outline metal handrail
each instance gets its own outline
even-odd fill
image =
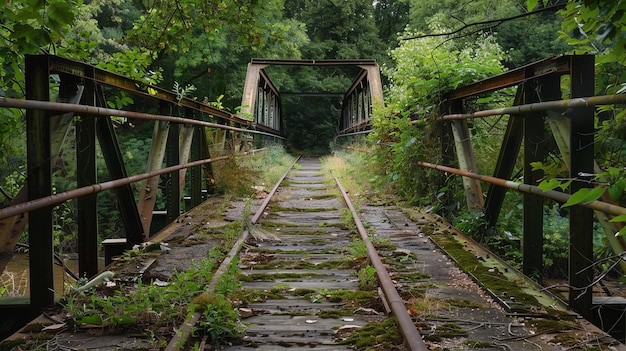
[[[105,182],[74,189],[45,197],[32,200],[4,208],[0,209],[0,220],[53,205],[75,198],[108,190],[126,185],[153,177],[195,166],[199,166],[217,161],[228,159],[230,155],[195,161],[168,167],[154,171],[131,176],[126,178],[117,179]],[[252,154],[260,150],[253,150],[248,152],[244,152],[240,155]]]
[[[0,97],[0,107],[28,109],[26,108],[62,112],[68,112],[87,115],[112,116],[148,120],[156,120],[174,123],[186,124],[223,129],[234,131],[264,135],[271,136],[280,139],[285,139],[284,137],[270,133],[251,129],[241,128],[198,120],[181,117],[142,113],[138,112],[98,107],[85,105],[34,100],[26,100]]]
[[[441,120],[458,120],[475,118],[507,114],[521,114],[539,111],[554,110],[566,110],[572,108],[586,107],[598,105],[621,104],[626,103],[626,94],[616,94],[614,95],[607,95],[586,97],[562,100],[534,103],[502,108],[478,111],[473,113],[465,114],[450,114],[440,117]]]

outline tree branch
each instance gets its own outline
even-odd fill
[[[536,10],[509,17],[497,19],[474,22],[463,26],[457,29],[450,32],[433,34],[428,34],[409,37],[400,39],[402,40],[421,39],[419,38],[434,37],[447,36],[458,33],[470,27],[496,23],[494,25],[481,28],[477,31],[483,30],[487,28],[493,28],[499,25],[504,22],[513,20],[517,19],[548,11],[559,9],[565,7],[566,2]]]

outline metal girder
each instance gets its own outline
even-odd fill
[[[527,80],[536,78],[555,73],[564,74],[568,74],[572,68],[570,65],[572,56],[565,55],[550,58],[515,69],[499,75],[457,88],[451,93],[446,96],[446,100],[451,100],[460,99],[520,84]]]
[[[269,59],[253,58],[251,61],[252,64],[265,65],[284,65],[307,66],[348,66],[371,65],[377,65],[376,60],[374,59],[343,60],[326,59],[318,60],[308,59],[296,60],[274,59]]]
[[[498,178],[507,179],[511,179],[518,155],[521,147],[523,135],[523,121],[521,116],[515,115],[511,115],[509,118],[493,175]],[[506,194],[506,188],[491,185],[487,192],[485,203],[485,213],[489,226],[495,226],[499,217],[501,208]],[[525,84],[517,89],[514,105],[522,104],[524,100]]]
[[[522,265],[523,273],[541,282],[543,270],[543,231],[544,199],[536,194],[523,193],[523,220]],[[550,139],[546,136],[545,123],[545,117],[542,111],[523,114],[524,153],[523,170],[525,184],[536,186],[543,177],[543,170],[533,170],[532,162],[543,161],[548,153],[546,141]],[[526,82],[523,86],[524,98],[522,104],[526,104],[544,100],[551,100],[557,98],[560,92],[558,76],[550,76]]]
[[[108,116],[98,116],[96,124],[96,131],[100,147],[111,179],[122,179],[128,177],[111,118]],[[143,228],[132,186],[130,184],[119,187],[116,187],[114,191],[118,200],[119,211],[123,221],[127,240],[127,248],[129,249],[136,244],[143,242],[146,233]],[[98,85],[98,105],[102,106],[106,103],[100,87]]]
[[[53,254],[53,206],[49,206],[30,212],[29,217],[30,306],[32,311],[40,311],[46,306],[54,303]],[[50,119],[45,111],[41,110],[29,109],[26,113],[26,123],[27,149],[28,195],[29,200],[45,197],[51,195],[52,186],[51,149],[51,132]],[[44,56],[26,56],[26,98],[30,100],[37,100],[50,101],[49,82],[48,58]]]
[[[96,68],[90,65],[80,62],[52,55],[45,55],[49,58],[48,65],[51,73],[63,73],[86,79],[93,80],[99,84],[113,87],[130,92],[134,94],[141,95],[178,105],[195,109],[213,116],[228,120],[241,125],[249,125],[250,121],[242,119],[226,111],[221,110],[204,103],[185,97],[181,99],[173,92],[126,77],[104,70]],[[93,77],[88,72],[93,69]]]
[[[76,212],[77,216],[78,248],[79,266],[78,277],[94,277],[98,272],[98,227],[97,194],[92,194],[77,198]],[[76,133],[76,169],[81,171],[76,172],[77,182],[77,188],[97,183],[96,150],[96,116],[83,115],[75,121]],[[86,80],[81,104],[96,106],[96,88],[94,82]]]
[[[186,163],[189,161],[192,151],[192,146],[194,134],[195,127],[192,125],[181,125],[179,133],[179,163]],[[182,194],[184,189],[187,169],[181,169],[179,177],[179,193]],[[185,109],[185,117],[193,120],[194,116],[193,110],[189,109]]]
[[[141,187],[138,206],[144,233],[149,234],[151,233],[150,229],[152,221],[153,213],[157,198],[159,182],[159,176],[155,176],[144,181]],[[146,172],[151,172],[162,168],[163,161],[165,157],[170,123],[160,121],[156,121],[154,128],[151,148],[150,150]],[[162,104],[159,109],[167,109],[169,107]]]
[[[569,298],[569,305],[586,318],[591,319],[592,297],[592,283],[594,279],[594,270],[588,267],[594,263],[593,252],[593,210],[580,206],[572,206],[570,210],[569,218],[570,222],[569,281],[570,285]],[[574,109],[567,114],[570,121],[570,179],[581,179],[580,174],[594,174],[594,111],[592,107]],[[588,96],[593,96],[595,87],[594,56],[571,56],[571,74],[570,85],[572,98]],[[574,181],[570,186],[570,193],[574,193],[583,188],[591,186],[590,182]]]
[[[166,205],[166,219],[167,223],[173,222],[180,214],[181,207],[180,203],[181,198],[180,183],[180,171],[175,171],[170,173],[166,177],[165,185]],[[180,152],[182,151],[180,148],[180,124],[171,124],[169,127],[169,131],[167,139],[166,160],[167,166],[172,166],[180,164]]]

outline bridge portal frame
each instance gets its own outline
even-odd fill
[[[355,66],[363,69],[349,89],[343,94],[342,115],[340,120],[338,136],[363,132],[370,127],[369,119],[373,106],[384,106],[384,101],[380,69],[375,59],[343,60],[333,60],[329,59],[319,60],[299,60],[267,59],[253,58],[248,66],[241,106],[241,112],[242,118],[251,117],[256,124],[269,126],[282,131],[282,125],[280,112],[280,94],[264,70],[267,66],[274,65],[299,66]],[[273,112],[269,114],[269,120],[263,112],[267,112],[267,106],[271,106]],[[306,92],[300,95],[311,95]]]

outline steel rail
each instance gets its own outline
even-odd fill
[[[249,229],[244,229],[240,238],[235,243],[231,249],[228,256],[222,261],[208,285],[208,292],[212,294],[215,290],[218,281],[223,274],[227,272],[228,267],[239,252],[243,244],[248,238],[250,234]],[[188,340],[195,326],[203,313],[196,311],[193,315],[187,318],[180,327],[178,332],[174,335],[166,347],[164,351],[176,351],[182,349],[181,340]],[[266,197],[255,213],[251,220],[252,225],[256,224],[258,220],[264,212],[271,199],[283,181],[299,159],[299,156],[281,177]]]
[[[378,255],[375,248],[369,239],[367,232],[345,190],[342,186],[337,177],[333,176],[342,194],[344,200],[351,212],[359,233],[367,248],[370,261],[376,270],[379,282],[392,312],[397,320],[406,344],[411,351],[426,351],[427,349],[421,336],[407,312],[404,302],[398,293],[382,261]]]
[[[521,114],[539,111],[554,110],[565,110],[573,108],[588,107],[597,105],[620,104],[626,103],[626,94],[617,94],[615,95],[608,95],[585,97],[563,100],[543,102],[522,105],[502,108],[478,111],[473,113],[465,114],[450,114],[440,117],[441,120],[459,120],[507,114]]]
[[[74,189],[45,197],[32,200],[4,208],[0,210],[0,220],[63,202],[75,198],[107,190],[126,185],[153,177],[187,168],[206,164],[221,160],[228,159],[230,155],[217,157],[177,165],[146,173],[136,175],[125,178],[118,179]],[[245,152],[239,155],[246,155],[254,153],[259,150]]]
[[[0,107],[28,109],[36,109],[60,112],[70,112],[82,115],[113,116],[137,119],[166,121],[171,123],[188,124],[234,131],[271,136],[280,139],[285,139],[284,137],[270,133],[251,129],[239,128],[221,124],[208,122],[180,117],[151,114],[129,111],[75,104],[32,100],[26,100],[0,97]]]
[[[552,190],[543,190],[536,186],[522,183],[518,183],[500,178],[484,175],[477,174],[472,172],[450,167],[420,161],[416,163],[422,167],[434,169],[441,171],[455,174],[475,179],[517,191],[537,195],[554,200],[561,203],[566,203],[572,195],[561,192]],[[580,203],[578,205],[615,216],[626,214],[626,208],[596,200],[595,201]]]

